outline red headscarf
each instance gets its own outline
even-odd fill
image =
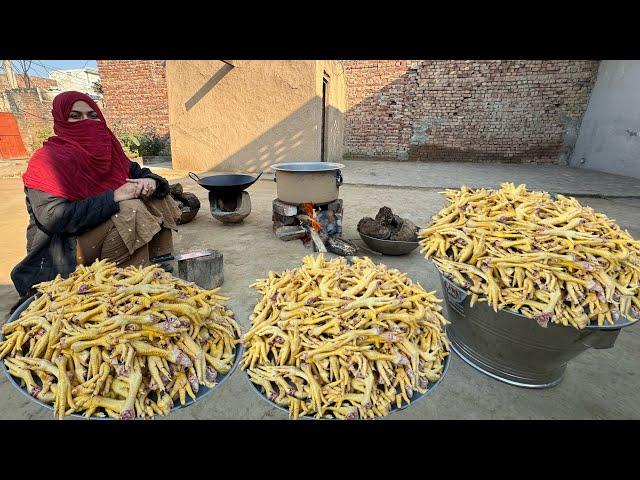
[[[70,91],[59,94],[54,98],[52,111],[55,136],[50,137],[41,148],[36,151],[29,161],[28,168],[22,177],[25,187],[39,190],[74,201],[98,195],[110,189],[116,189],[125,183],[130,171],[130,162],[117,138],[107,126],[104,116],[95,102],[88,95],[78,92]],[[88,119],[69,123],[68,117],[74,103],[80,100],[85,102],[99,115],[100,121]]]

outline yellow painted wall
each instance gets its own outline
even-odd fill
[[[335,61],[269,61],[233,60],[234,67],[221,77],[221,72],[228,68],[220,60],[204,61],[170,60],[166,65],[172,158],[174,168],[201,171],[209,170],[258,172],[277,162],[308,161],[320,161],[322,73],[326,70],[333,80],[334,73],[341,70]],[[342,151],[342,118],[344,110],[344,79],[336,74],[336,81],[330,83],[328,117],[330,130],[329,161],[340,160]],[[216,85],[211,85],[215,78],[220,78]]]

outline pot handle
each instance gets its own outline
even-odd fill
[[[465,301],[469,295],[465,290],[461,288],[441,273],[438,268],[438,272],[439,272],[443,281],[443,288],[446,299],[446,304],[459,315],[466,316],[465,311]]]
[[[591,332],[581,339],[582,344],[588,347],[596,349],[605,349],[612,348],[620,332],[620,329],[603,329],[601,330],[596,330]]]
[[[193,173],[194,172],[189,172],[188,175],[189,177],[198,183],[199,183],[200,179],[197,174]]]
[[[340,170],[337,170],[336,181],[337,186],[339,187],[341,186],[343,182],[343,178]]]

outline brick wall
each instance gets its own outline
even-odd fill
[[[57,81],[52,79],[34,76],[29,76],[31,87],[38,87],[42,89],[45,89],[57,87]],[[5,73],[2,74],[0,74],[0,91],[5,91],[3,90],[9,89],[9,84]],[[26,82],[23,74],[15,73],[16,80],[19,88],[26,88]]]
[[[581,118],[586,108],[598,67],[598,61],[425,61],[421,60],[371,61],[344,61],[347,86],[347,106],[344,141],[346,157],[363,156],[428,161],[485,161],[563,163],[568,159],[576,140]]]
[[[162,61],[156,60],[150,61],[144,60],[98,60],[97,64],[103,89],[106,116],[111,128],[115,131],[137,133],[147,130],[152,130],[161,135],[169,136],[169,128],[167,90],[165,72],[165,68]]]
[[[29,89],[11,89],[0,93],[0,107],[5,111],[14,113],[27,152],[30,153],[41,146],[39,140],[45,139],[45,131],[50,131],[49,134],[52,134],[53,119],[51,113],[52,106],[50,98],[37,88]],[[34,144],[38,140],[38,145]]]

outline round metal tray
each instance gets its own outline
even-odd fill
[[[179,400],[174,402],[171,412],[188,407],[199,401],[220,387],[233,373],[238,366],[243,353],[243,345],[240,343],[235,346],[235,356],[233,364],[229,372],[223,375],[218,375],[217,380],[217,384],[211,388],[201,385],[194,401],[188,394],[184,405],[179,404]],[[53,406],[42,401],[37,398],[30,395],[8,371],[3,358],[0,362],[2,370],[10,383],[23,395],[27,397],[34,402],[49,410],[53,411]],[[24,301],[14,312],[9,318],[6,323],[17,320],[21,314],[37,296],[37,294]],[[73,413],[69,416],[87,420],[115,420],[109,416],[102,417],[86,417],[77,413]],[[4,341],[4,336],[0,331],[0,341]],[[146,417],[144,418],[135,418],[138,420],[150,419]],[[35,378],[37,384],[40,379]]]
[[[448,371],[450,362],[451,352],[450,350],[443,362],[443,369],[440,378],[435,382],[428,381],[427,390],[425,393],[414,392],[411,402],[407,404],[404,400],[400,408],[396,406],[392,407],[388,415],[404,410],[412,406],[418,401],[430,394],[436,387],[442,383]],[[252,382],[250,377],[246,370],[244,370],[244,374],[250,386],[258,395],[261,398],[271,406],[289,414],[288,408],[283,407],[268,399],[261,390],[261,387],[257,386]],[[299,418],[310,420],[338,420],[335,418],[317,418],[314,416],[306,415]],[[387,417],[377,417],[374,419],[385,418]]]

